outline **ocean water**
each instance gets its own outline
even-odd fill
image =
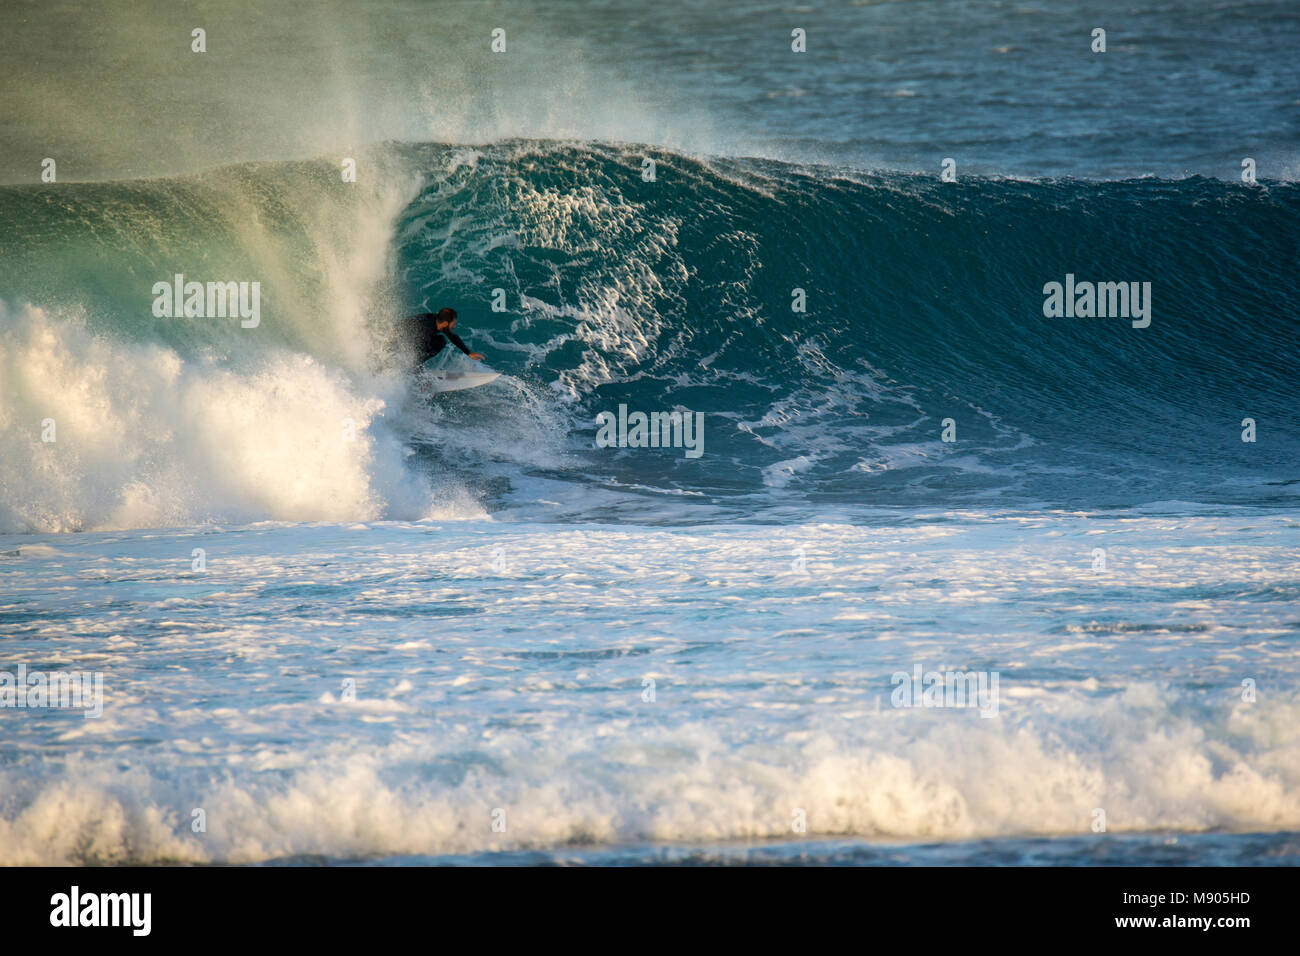
[[[207,55],[158,42],[190,17],[165,5],[16,17],[0,56],[15,91],[0,112],[0,704],[5,674],[98,674],[103,710],[0,706],[0,863],[1293,865],[1300,861],[1300,344],[1297,11],[1291,3],[1098,4],[1085,15],[1067,3],[678,4],[670,14],[622,1],[605,3],[302,6],[286,3],[275,20],[237,3],[209,14]],[[504,377],[482,389],[429,397],[411,379],[393,329],[400,316],[449,304],[461,312],[459,331]],[[260,319],[155,316],[154,282],[259,281]],[[1045,283],[1150,282],[1149,321],[1044,315]],[[608,447],[597,417],[624,409],[702,421],[694,447]],[[977,674],[988,694],[958,704],[903,695],[915,674]],[[44,155],[58,158],[58,182],[38,181]],[[809,53],[789,52],[794,27],[807,29]],[[1093,27],[1108,29],[1107,53],[1089,51]],[[509,37],[505,55],[486,47],[497,25]],[[341,156],[357,159],[357,182],[341,179]]]

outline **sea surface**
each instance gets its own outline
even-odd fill
[[[73,708],[0,706],[0,864],[150,863],[329,864],[1300,865],[1300,185],[1300,9],[1291,3],[973,3],[574,3],[222,6],[208,12],[208,54],[162,42],[193,17],[169,4],[124,10],[17,3],[0,53],[0,240],[0,704],[6,674],[96,673],[103,680],[102,716]],[[476,390],[429,396],[410,375],[396,320],[449,305],[460,311],[459,333],[504,376]],[[259,281],[260,318],[155,315],[155,282]],[[1149,282],[1149,320],[1045,315],[1046,283]],[[598,415],[702,415],[698,448],[609,446]],[[978,674],[993,696],[932,707],[901,693],[915,673]],[[45,155],[58,158],[58,181],[39,181]],[[790,51],[792,29],[806,30],[808,53]]]

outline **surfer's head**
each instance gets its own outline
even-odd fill
[[[457,320],[457,313],[454,309],[448,308],[442,308],[435,314],[435,327],[440,331],[445,329],[449,330],[455,327]]]

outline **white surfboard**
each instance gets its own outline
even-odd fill
[[[454,391],[477,387],[488,383],[500,377],[501,373],[477,361],[470,359],[453,346],[448,345],[438,354],[426,361],[422,367],[424,379],[432,391],[439,392]]]

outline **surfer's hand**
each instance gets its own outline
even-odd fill
[[[469,357],[477,361],[484,361],[484,355],[480,353],[474,352],[469,353]]]

